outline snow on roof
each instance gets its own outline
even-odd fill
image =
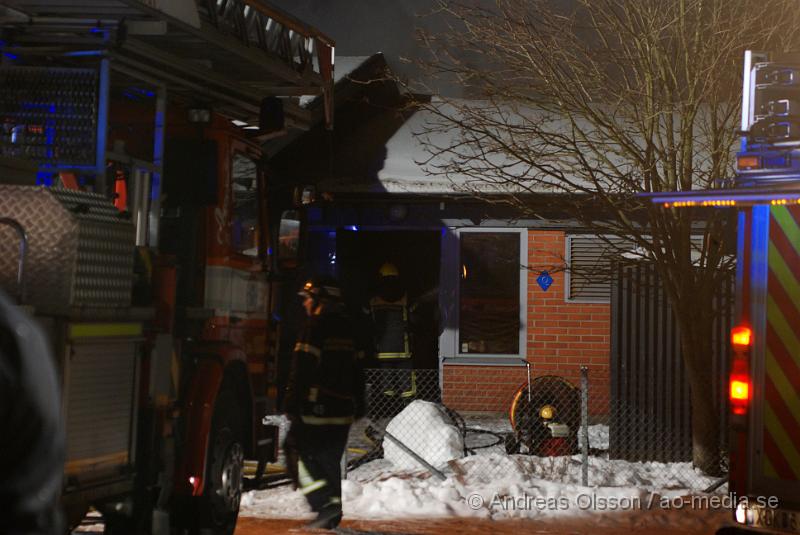
[[[617,191],[631,187],[619,176],[639,176],[637,170],[615,138],[604,134],[603,128],[580,116],[569,117],[536,109],[512,105],[504,106],[477,100],[450,99],[446,101],[432,101],[433,106],[417,111],[399,128],[386,144],[386,157],[378,176],[381,187],[391,193],[512,193],[522,191],[536,193],[561,193],[572,190],[595,191],[598,187],[606,191]],[[546,163],[555,175],[562,174],[564,180],[543,175],[534,168],[508,154],[504,147],[492,146],[494,136],[524,154],[528,152],[524,144],[536,140],[536,131],[547,132],[557,140],[561,132],[565,138],[585,136],[586,150],[580,157],[573,155],[556,140],[553,146],[546,138],[535,151],[553,154],[547,162],[537,155],[537,163]],[[696,141],[692,161],[695,171],[693,177],[696,187],[708,187],[703,183],[711,160],[703,148],[705,134],[701,124],[696,124]],[[482,136],[479,156],[477,144],[465,138],[465,130],[469,135],[469,126],[462,128],[455,125],[472,123],[491,132],[493,136]],[[623,123],[621,127],[635,144],[637,137],[636,127],[629,127]],[[571,132],[575,127],[581,131],[580,136]],[[598,184],[588,181],[591,173]],[[640,150],[645,151],[643,139]],[[536,128],[528,127],[535,122]]]
[[[335,58],[334,73],[334,85],[341,80],[352,73],[373,56],[338,56]],[[321,95],[304,95],[299,97],[299,106],[303,108],[308,108],[313,102],[321,97]]]
[[[530,167],[499,152],[480,156],[490,162],[483,174],[474,164],[480,165],[480,159],[473,162],[473,171],[467,174],[455,171],[442,172],[452,164],[454,158],[464,157],[469,158],[476,156],[475,147],[463,143],[463,132],[453,124],[463,119],[462,107],[487,107],[482,113],[496,114],[499,122],[506,121],[510,124],[533,120],[540,120],[541,112],[529,111],[524,113],[512,112],[504,113],[495,109],[489,109],[487,103],[480,101],[461,101],[454,104],[434,101],[435,110],[423,109],[413,114],[386,143],[386,156],[383,167],[377,175],[384,190],[391,193],[510,193],[523,191],[519,185],[507,181],[492,172],[492,167],[503,167],[505,174],[520,177],[530,176]],[[550,186],[540,178],[526,184],[525,192],[550,193],[564,191],[555,180]],[[439,152],[436,148],[443,149],[457,146],[454,152]]]

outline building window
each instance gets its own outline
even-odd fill
[[[520,305],[524,293],[525,275],[521,260],[523,244],[522,233],[518,231],[465,231],[459,232],[459,264],[457,353],[466,356],[498,355],[515,356],[524,353],[524,308]]]
[[[237,152],[233,157],[232,166],[232,204],[231,245],[235,252],[254,257],[258,255],[258,237],[257,233],[258,223],[257,180],[258,175],[256,163],[251,159]]]

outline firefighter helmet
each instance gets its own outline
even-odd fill
[[[316,300],[326,299],[329,300],[341,300],[342,295],[341,288],[336,280],[329,278],[317,278],[315,277],[308,280],[297,294],[306,297],[310,297]]]
[[[399,277],[399,271],[395,265],[389,262],[385,262],[379,269],[379,273],[382,278],[387,277]]]

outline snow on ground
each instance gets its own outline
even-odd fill
[[[692,515],[680,514],[681,509],[692,506],[691,498],[680,498],[694,495],[716,481],[694,470],[689,463],[633,462],[607,459],[605,454],[589,456],[588,486],[582,486],[581,456],[545,457],[506,454],[502,443],[486,448],[479,447],[497,442],[498,436],[511,431],[506,416],[469,414],[464,417],[467,430],[466,445],[476,454],[461,458],[460,445],[451,440],[452,428],[434,404],[424,404],[414,410],[413,435],[404,431],[402,414],[387,426],[390,431],[410,441],[413,436],[431,439],[413,445],[439,468],[445,477],[443,481],[432,475],[406,455],[398,455],[385,440],[386,457],[369,462],[348,473],[342,484],[343,506],[346,517],[363,520],[450,517],[497,519],[533,518],[542,520],[572,518],[591,520],[624,513],[626,518],[651,518],[656,512],[677,527],[719,517],[719,511],[694,506]],[[241,515],[262,518],[308,518],[312,515],[302,494],[287,486],[267,490],[247,492],[243,497]],[[597,424],[589,427],[589,441],[594,453],[608,448],[608,426]],[[435,441],[438,447],[446,446],[447,452],[438,459],[427,455]],[[495,434],[481,433],[477,430],[489,431]]]
[[[600,513],[631,513],[680,508],[673,499],[689,494],[698,481],[713,481],[697,474],[688,466],[664,466],[660,463],[635,463],[594,459],[590,467],[590,481],[598,481],[599,485],[586,487],[580,485],[580,457],[540,458],[521,455],[481,454],[452,461],[443,470],[447,478],[442,482],[424,470],[399,470],[389,460],[379,459],[366,464],[351,472],[342,484],[345,515],[351,518],[380,519],[423,517],[476,517],[498,519],[580,517]],[[243,498],[241,515],[246,516],[285,518],[303,518],[311,515],[303,496],[288,486],[275,489],[249,492]]]

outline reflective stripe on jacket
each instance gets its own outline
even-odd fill
[[[294,349],[284,403],[284,411],[300,417],[304,423],[312,425],[345,425],[353,422],[356,414],[362,411],[363,385],[361,352],[356,349],[354,326],[341,306],[329,305],[323,309],[321,314],[310,318]]]

